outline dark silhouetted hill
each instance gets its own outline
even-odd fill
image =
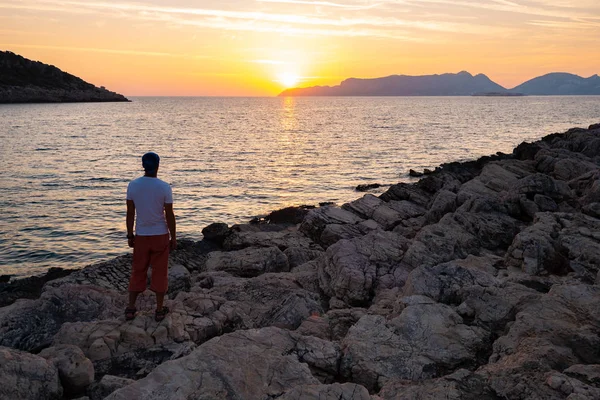
[[[456,74],[446,73],[448,74],[419,76],[395,75],[380,78],[366,79],[351,78],[344,80],[339,86],[318,86],[314,87],[289,89],[282,92],[279,96],[464,96],[489,92],[499,93],[508,92],[505,88],[490,80],[486,75],[480,74],[474,76],[465,71]]]
[[[56,67],[39,62],[30,60],[8,51],[0,51],[0,103],[44,103],[67,102],[103,102],[130,101],[122,95],[97,87],[73,75],[64,72]]]
[[[584,78],[570,73],[550,73],[548,74],[534,78],[512,89],[511,92],[519,92],[531,95],[600,95],[600,78],[597,74],[588,78]]]

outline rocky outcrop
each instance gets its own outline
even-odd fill
[[[45,282],[43,287],[13,303],[13,295],[0,312],[0,383],[0,396],[11,398],[59,398],[83,395],[93,399],[182,399],[415,399],[600,399],[600,218],[600,126],[547,136],[538,142],[520,144],[511,155],[500,154],[469,162],[444,164],[414,184],[398,183],[378,197],[370,194],[341,206],[287,208],[249,224],[208,226],[201,242],[184,241],[170,257],[169,313],[161,323],[154,320],[154,295],[142,293],[134,320],[126,321],[123,314],[131,257],[125,256]],[[1,287],[24,287],[14,280]]]
[[[70,102],[125,102],[130,101],[122,95],[109,91],[103,87],[99,88],[53,66],[36,61],[32,61],[8,51],[4,52],[0,51],[0,103],[47,103]]]

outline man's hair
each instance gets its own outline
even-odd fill
[[[148,152],[142,156],[142,165],[145,171],[149,173],[153,173],[154,172],[158,169],[160,161],[160,157],[156,153],[152,152]]]

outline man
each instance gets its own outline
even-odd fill
[[[133,255],[132,270],[129,285],[129,303],[125,312],[127,320],[132,320],[137,310],[135,305],[138,295],[146,289],[148,267],[152,264],[152,272],[150,289],[155,292],[157,305],[155,315],[155,320],[161,322],[169,311],[167,307],[163,305],[165,294],[168,288],[168,261],[169,251],[176,249],[176,223],[173,208],[172,190],[169,184],[157,178],[160,159],[156,153],[150,152],[143,155],[142,160],[142,165],[145,171],[145,175],[130,182],[127,189],[127,215],[126,220],[128,245],[133,248]],[[133,229],[135,220],[136,231],[134,236]]]

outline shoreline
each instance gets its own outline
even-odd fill
[[[168,306],[171,310],[163,322],[154,322],[154,297],[148,291],[141,295],[135,320],[124,321],[131,256],[125,255],[38,283],[35,292],[6,291],[7,284],[0,283],[0,300],[20,299],[0,306],[0,376],[20,377],[5,389],[11,398],[72,398],[85,395],[91,400],[192,398],[200,392],[207,398],[241,398],[317,399],[328,396],[369,400],[407,399],[452,392],[456,398],[561,399],[573,393],[583,399],[600,398],[600,333],[600,123],[546,136],[536,142],[518,144],[510,155],[499,153],[472,161],[444,163],[414,183],[395,183],[379,196],[368,194],[340,206],[291,207],[273,212],[259,222],[233,225],[214,223],[202,229],[203,241],[182,241],[170,258]],[[51,377],[38,384],[40,372]],[[78,360],[76,368],[64,360]]]

